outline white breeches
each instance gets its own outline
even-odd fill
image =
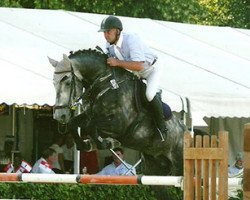
[[[154,68],[154,71],[146,78],[147,82],[146,95],[146,97],[149,102],[153,100],[154,97],[159,90],[158,86],[159,86],[160,75],[159,70],[156,69],[158,68]]]
[[[147,76],[142,76],[142,78],[146,79],[147,83],[146,90],[146,97],[149,102],[153,100],[154,97],[159,90],[158,85],[159,87],[160,75],[161,75],[160,71],[160,67],[161,67],[158,61],[154,64],[155,65],[148,67],[152,69],[148,70],[151,72],[147,74],[144,74]]]

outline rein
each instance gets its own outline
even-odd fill
[[[107,92],[110,90],[115,90],[119,89],[119,84],[120,86],[123,82],[124,83],[129,80],[134,80],[134,76],[130,77],[126,75],[125,76],[125,77],[118,79],[115,74],[115,70],[113,68],[112,71],[107,74],[104,75],[102,74],[95,80],[85,92],[84,96],[85,95],[89,97],[91,96],[92,101],[94,102],[93,98],[94,99],[97,100]]]
[[[54,72],[54,74],[60,74],[65,73],[72,72],[72,70],[64,70],[66,71],[62,71]]]
[[[117,78],[115,69],[112,68],[111,70],[104,74],[103,73],[98,76],[97,77],[93,82],[91,85],[89,82],[86,78],[82,77],[77,77],[72,66],[72,64],[70,64],[70,70],[66,70],[55,72],[54,73],[56,74],[71,73],[72,77],[70,85],[70,93],[69,100],[67,104],[58,106],[54,106],[54,109],[61,109],[68,108],[70,109],[79,101],[85,96],[93,97],[91,98],[97,100],[103,95],[110,90],[115,90],[119,88],[119,85],[127,81],[128,80],[132,80],[136,78],[133,76],[129,77],[128,75],[125,75],[125,78]],[[89,86],[82,95],[76,98],[76,79],[80,80],[84,85],[89,85]]]

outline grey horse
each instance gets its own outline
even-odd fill
[[[183,134],[186,128],[182,122],[174,115],[165,123],[168,130],[167,135],[160,135],[155,124],[152,113],[145,99],[145,84],[131,73],[123,69],[109,67],[106,63],[107,55],[99,51],[88,49],[90,50],[82,50],[72,53],[68,56],[64,55],[63,60],[59,62],[49,58],[51,64],[55,67],[54,78],[54,84],[56,92],[56,98],[54,118],[62,123],[68,123],[71,131],[75,133],[74,137],[79,149],[88,150],[93,142],[97,144],[97,148],[111,148],[109,138],[119,141],[123,146],[140,151],[143,155],[143,174],[152,175],[183,175]],[[72,115],[72,107],[77,100],[81,100],[83,106],[81,114],[76,116]],[[91,139],[85,140],[81,139],[76,132],[77,127],[81,127],[83,131]],[[166,195],[161,198],[172,199],[170,195]]]

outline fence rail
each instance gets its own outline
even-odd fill
[[[202,137],[203,136],[198,135],[193,139],[190,132],[186,132],[184,135],[184,199],[187,200],[206,200],[210,199],[215,200],[217,195],[216,193],[218,190],[218,200],[227,200],[228,196],[228,136],[228,132],[224,131],[220,131],[218,138],[214,135],[210,137],[206,135]],[[218,185],[217,182],[217,178],[218,180]]]

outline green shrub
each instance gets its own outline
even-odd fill
[[[243,200],[243,191],[242,190],[238,190],[237,192],[237,194],[238,192],[237,197],[233,198],[234,197],[230,197],[229,200]]]
[[[151,190],[149,186],[138,185],[138,186],[111,185],[93,185],[71,184],[49,184],[27,183],[0,183],[0,198],[3,199],[61,199],[59,200],[68,199],[75,200],[82,199],[101,200],[99,199],[116,200],[128,200],[126,199],[135,200],[156,200],[155,193]]]

